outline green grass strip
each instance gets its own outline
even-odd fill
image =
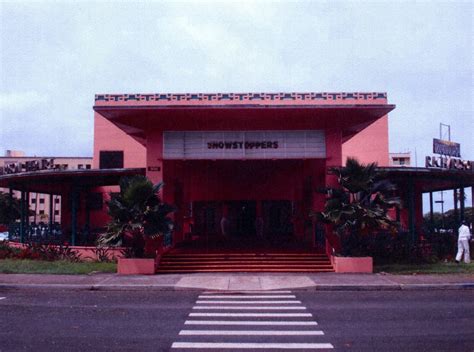
[[[474,274],[474,261],[469,264],[448,262],[450,263],[417,264],[398,264],[380,265],[374,267],[374,272],[383,272],[395,274]]]
[[[7,273],[40,274],[88,274],[96,272],[107,273],[111,273],[116,272],[116,263],[84,262],[75,263],[66,261],[48,261],[20,259],[2,259],[0,262],[0,273]]]

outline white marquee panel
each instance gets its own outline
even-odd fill
[[[164,159],[198,160],[209,159],[229,160],[236,159],[290,159],[313,158],[326,158],[325,133],[321,130],[309,130],[307,131],[227,131],[223,132],[203,131],[164,131]]]

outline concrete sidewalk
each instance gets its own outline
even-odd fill
[[[72,275],[22,274],[0,274],[0,289],[55,289],[78,290],[200,290],[235,291],[298,289],[307,291],[330,290],[404,290],[449,289],[474,289],[474,275],[468,274],[444,275],[402,275],[380,274],[339,274],[331,273],[309,274],[279,274],[265,273],[219,274],[180,274],[137,276],[120,276],[116,274]]]

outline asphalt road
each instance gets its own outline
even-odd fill
[[[433,291],[309,292],[292,291],[272,294],[280,297],[248,297],[222,297],[195,292],[174,291],[146,292],[109,291],[9,290],[0,292],[0,351],[186,351],[209,350],[203,347],[213,346],[215,351],[230,347],[247,351],[256,349],[262,343],[275,343],[266,347],[295,347],[299,350],[315,350],[387,351],[474,351],[474,290]]]

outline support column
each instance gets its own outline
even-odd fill
[[[29,211],[30,197],[30,192],[26,192],[25,207],[26,223],[27,225],[26,230],[28,231],[30,224],[30,215]]]
[[[433,229],[434,226],[434,220],[433,203],[433,192],[429,192],[430,210],[430,224]]]
[[[54,215],[53,208],[53,194],[49,194],[49,226],[48,233],[51,238],[52,235],[53,219]]]
[[[408,218],[409,230],[409,234],[411,245],[414,245],[416,242],[415,220],[415,187],[413,179],[409,179],[408,186]]]
[[[76,245],[77,233],[77,219],[79,204],[79,193],[77,189],[73,188],[72,192],[71,193],[71,245],[74,246]]]
[[[332,167],[343,167],[342,152],[342,135],[341,130],[333,130],[329,129],[325,131],[326,145],[326,159],[325,182],[326,187],[339,188],[338,177],[335,175],[328,174],[328,169]],[[329,256],[329,248],[333,248],[337,251],[341,249],[341,245],[339,237],[335,235],[331,225],[325,225],[326,252]],[[316,224],[313,225],[313,233],[316,234]]]
[[[456,187],[453,191],[454,210],[454,215],[455,225],[457,229],[459,221],[458,202],[458,190]]]
[[[25,239],[26,228],[25,217],[25,205],[26,201],[25,200],[26,196],[25,192],[21,189],[20,204],[20,232],[20,243],[24,243]]]
[[[465,220],[465,191],[464,187],[461,187],[460,190],[460,220],[463,221]]]
[[[474,186],[471,186],[471,209],[472,207],[471,214],[471,224],[474,224]]]
[[[343,166],[342,153],[342,135],[340,130],[326,130],[326,186],[333,187],[339,187],[337,176],[327,174],[327,170],[331,167],[339,167]]]
[[[146,163],[147,161],[146,170],[146,176],[155,184],[164,181],[163,172],[163,131],[156,131],[147,136],[147,150]]]

